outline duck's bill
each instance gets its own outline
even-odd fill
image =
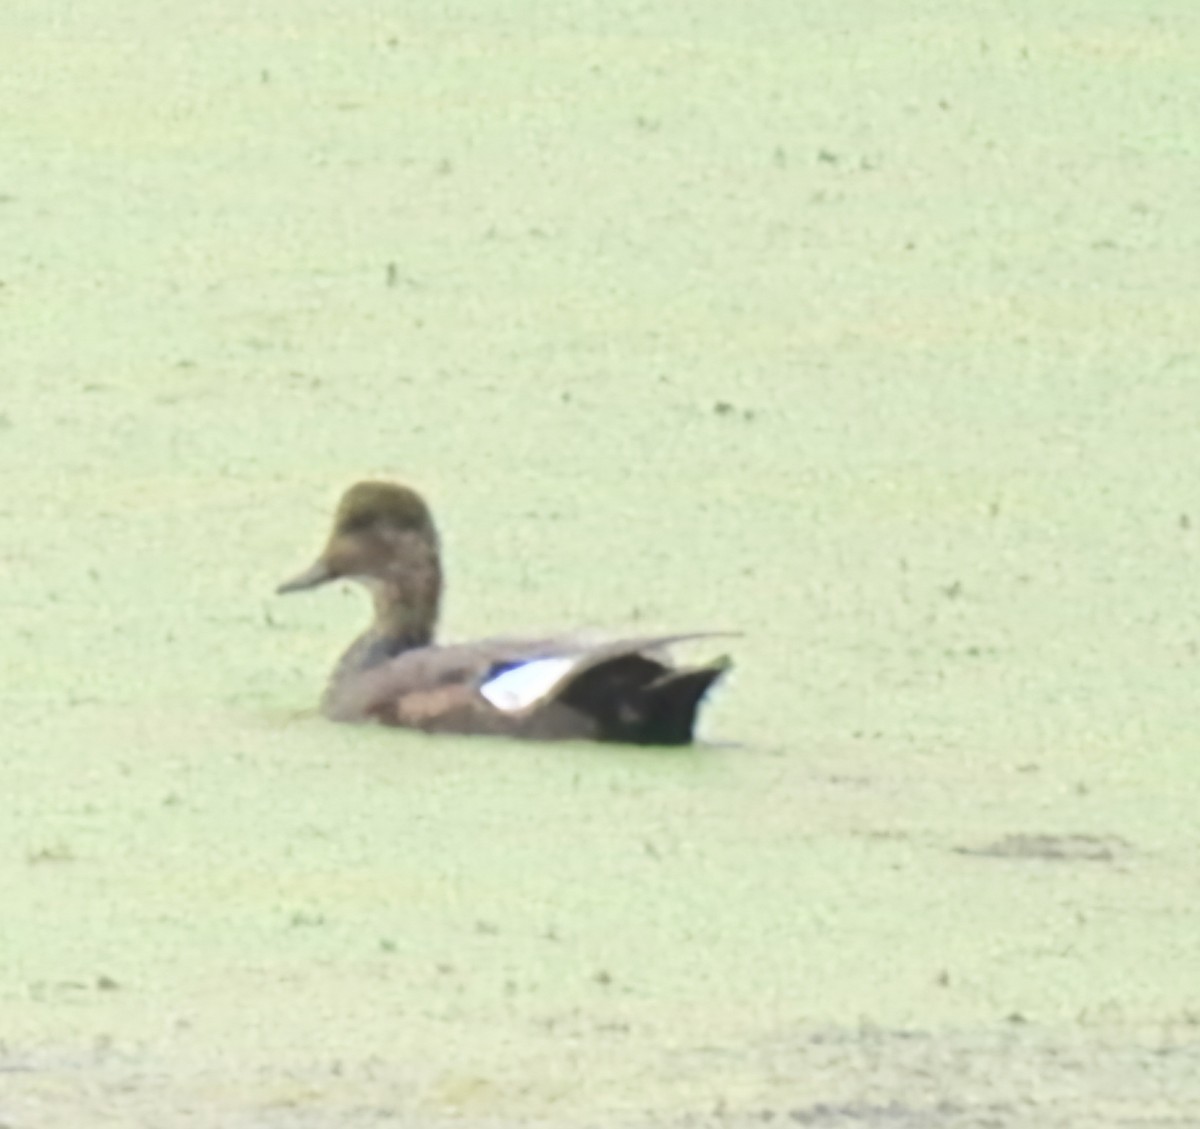
[[[280,585],[276,590],[277,594],[283,594],[310,589],[332,580],[334,576],[325,562],[318,560],[308,569]]]

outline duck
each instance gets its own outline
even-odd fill
[[[369,593],[374,608],[370,624],[338,659],[321,699],[321,713],[332,722],[373,723],[434,733],[495,736],[535,740],[585,740],[648,746],[681,746],[693,743],[698,710],[707,693],[732,667],[728,655],[696,666],[676,665],[669,653],[676,645],[733,633],[704,632],[598,639],[579,632],[539,637],[501,636],[460,643],[440,643],[435,639],[443,589],[440,537],[427,502],[415,489],[394,481],[360,481],[347,489],[338,503],[325,546],[311,566],[277,587],[278,595],[307,591],[338,580],[354,581]]]

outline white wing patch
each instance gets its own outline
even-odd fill
[[[573,656],[536,659],[504,670],[480,686],[480,693],[496,708],[505,712],[516,712],[526,708],[546,695],[566,676],[579,660],[577,655]]]

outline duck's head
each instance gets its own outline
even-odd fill
[[[437,534],[428,506],[417,492],[401,484],[370,481],[357,483],[346,491],[339,503],[327,543],[314,564],[276,589],[280,594],[309,589],[337,579],[357,580],[378,593],[389,589],[392,599],[433,603],[430,612],[434,615],[441,584]]]

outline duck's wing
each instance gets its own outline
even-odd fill
[[[396,725],[464,732],[526,732],[531,736],[592,736],[594,721],[582,724],[599,686],[608,700],[623,689],[648,684],[674,669],[664,653],[678,643],[732,634],[725,632],[691,632],[671,635],[650,635],[602,641],[576,636],[529,638],[502,637],[411,650],[329,688],[323,707],[327,716],[340,721],[377,720]]]
[[[323,712],[333,720],[351,722],[386,719],[398,701],[412,700],[415,709],[420,698],[426,702],[422,712],[434,714],[440,702],[445,709],[454,695],[464,700],[478,697],[478,690],[493,671],[545,657],[586,650],[585,643],[565,636],[539,638],[490,638],[462,644],[434,645],[413,649],[351,672],[336,671],[323,700]],[[408,724],[400,720],[392,724]]]

